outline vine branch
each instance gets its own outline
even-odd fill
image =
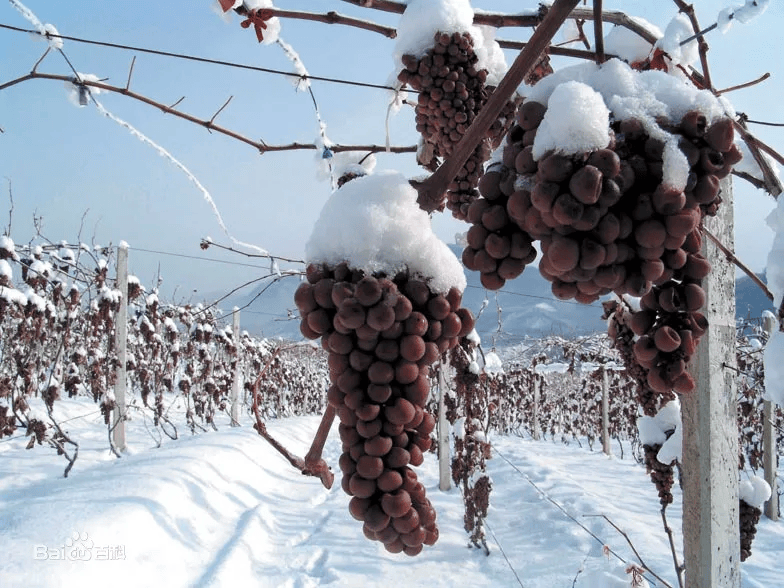
[[[715,93],[717,96],[733,91],[750,87],[758,84],[770,78],[771,74],[767,72],[755,80],[754,80],[741,84],[729,87],[721,90],[717,90]]]
[[[740,260],[716,237],[706,228],[702,226],[702,232],[715,244],[731,263],[735,265],[740,269],[757,285],[762,289],[768,299],[772,301],[774,300],[774,296],[767,287],[753,271]]]
[[[334,480],[334,476],[326,463],[321,457],[323,446],[335,416],[334,408],[329,405],[325,412],[313,443],[305,459],[299,457],[293,454],[269,434],[259,412],[259,385],[262,378],[267,371],[278,354],[286,348],[281,346],[274,351],[252,386],[253,402],[251,407],[256,420],[254,428],[260,435],[294,467],[304,475],[319,477],[325,488],[330,489]]]
[[[632,542],[627,533],[620,528],[605,514],[598,514],[596,515],[583,515],[587,517],[600,517],[605,519],[618,533],[622,535],[640,563],[641,566],[664,585],[671,588],[671,585],[655,573],[651,569],[645,562]]]
[[[130,90],[126,87],[113,86],[103,82],[84,80],[77,81],[73,76],[43,73],[32,70],[30,73],[0,85],[0,91],[21,83],[34,79],[39,79],[69,82],[76,84],[93,87],[106,91],[120,94],[154,107],[164,112],[206,128],[207,130],[219,133],[256,148],[260,153],[297,150],[318,150],[322,148],[314,143],[303,143],[295,142],[279,145],[270,145],[261,140],[257,141],[214,123],[215,116],[225,107],[228,102],[210,119],[202,119],[184,112],[173,108],[185,98],[181,98],[170,107],[143,95]],[[354,145],[333,145],[329,148],[334,152],[357,151],[367,151],[373,153],[387,152],[392,153],[416,153],[417,146]]]

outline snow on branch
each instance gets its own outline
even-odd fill
[[[214,119],[201,119],[177,109],[154,100],[130,90],[125,87],[114,86],[92,79],[83,77],[79,83],[72,76],[50,74],[34,71],[30,73],[0,85],[0,91],[20,83],[34,79],[53,80],[120,94],[155,107],[164,112],[206,128],[210,131],[219,133],[256,148],[261,153],[296,150],[320,150],[322,146],[312,143],[293,142],[288,144],[272,145],[266,143],[262,140],[257,141],[214,123]],[[412,153],[417,151],[417,146],[390,146],[369,144],[363,145],[344,145],[332,144],[329,149],[334,152],[355,151],[373,153],[385,152],[398,153]]]

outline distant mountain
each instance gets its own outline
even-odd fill
[[[764,310],[769,310],[775,313],[774,305],[767,297],[759,286],[752,281],[749,277],[744,275],[740,278],[736,279],[736,318],[759,318]],[[767,284],[766,273],[757,274],[763,283]]]
[[[553,334],[567,337],[605,331],[607,324],[601,319],[602,309],[599,302],[590,305],[558,300],[552,295],[549,283],[542,277],[534,264],[515,280],[509,282],[498,292],[489,291],[482,287],[477,272],[466,272],[468,284],[464,294],[463,304],[479,317],[476,328],[486,346],[509,347],[528,337],[540,337]],[[298,340],[302,338],[299,329],[299,317],[293,302],[294,292],[300,283],[297,277],[287,277],[275,283],[265,282],[249,293],[239,293],[223,301],[219,306],[227,313],[235,306],[244,308],[241,312],[241,328],[256,336],[275,337]],[[774,310],[772,305],[758,286],[745,276],[736,281],[736,308],[738,317],[759,317],[764,309]],[[452,244],[451,248],[459,258],[461,250]]]
[[[526,269],[522,276],[510,282],[499,292],[491,292],[482,287],[477,273],[466,271],[468,283],[462,304],[479,317],[476,328],[485,343],[489,345],[494,339],[497,346],[512,345],[525,338],[553,334],[568,336],[603,331],[606,327],[601,319],[602,309],[599,303],[589,306],[556,300],[551,293],[549,283],[541,277],[535,265]],[[301,339],[298,316],[293,302],[294,292],[299,284],[299,279],[291,277],[272,284],[266,281],[249,293],[238,293],[221,302],[219,307],[228,313],[235,306],[244,308],[241,312],[241,328],[257,336]],[[462,249],[453,245],[452,249],[459,258]],[[286,320],[289,314],[296,320]],[[499,305],[501,309],[499,331]]]

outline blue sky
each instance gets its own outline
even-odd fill
[[[201,252],[198,241],[206,236],[228,244],[210,208],[194,185],[164,158],[91,108],[71,105],[61,82],[32,80],[0,92],[0,228],[8,226],[8,179],[12,182],[14,197],[12,238],[23,243],[34,237],[33,215],[42,217],[43,235],[54,241],[115,243],[125,239],[131,246],[130,270],[149,286],[160,268],[163,293],[182,298],[227,290],[266,272],[269,264],[215,251]],[[317,177],[314,151],[258,154],[254,149],[119,95],[100,95],[103,106],[159,143],[190,169],[211,194],[235,238],[255,244],[278,256],[302,258],[306,239],[331,188]],[[278,46],[259,46],[252,31],[240,28],[238,17],[226,23],[213,11],[210,0],[129,3],[83,0],[72,3],[30,0],[24,2],[43,22],[55,24],[61,34],[190,54],[291,71],[291,67]],[[209,118],[231,95],[233,100],[216,122],[250,137],[264,139],[267,143],[312,142],[318,133],[310,95],[296,91],[288,78],[138,54],[131,89],[167,104],[186,96],[180,108],[200,118]],[[763,84],[728,95],[737,109],[753,119],[784,122],[782,70],[784,9],[774,1],[762,18],[743,26],[737,25],[724,35],[714,32],[709,37],[714,86],[721,88],[749,81],[768,71],[773,77]],[[284,19],[280,35],[295,48],[311,74],[384,84],[393,70],[393,41],[377,34],[348,27]],[[317,82],[312,86],[331,140],[346,144],[384,143],[387,94],[383,91]],[[763,220],[773,206],[772,198],[736,180],[737,253],[754,269],[762,270],[772,237]],[[124,85],[133,53],[66,42],[64,49],[78,71],[109,78],[108,84]],[[0,29],[0,84],[29,72],[47,45],[26,35]],[[336,11],[393,26],[399,17],[333,0],[278,0],[279,8],[317,12]],[[644,17],[663,29],[676,11],[673,2],[605,1],[605,7]],[[391,142],[399,146],[416,143],[412,112],[404,109],[391,123]],[[379,155],[377,168],[395,168],[410,176],[421,173],[412,155]],[[694,1],[701,24],[708,25],[728,2]],[[442,215],[434,221],[438,234],[447,242],[467,227]],[[476,0],[474,8],[509,12],[526,5],[516,0]],[[755,126],[752,130],[772,146],[784,149],[784,130]],[[261,265],[263,270],[150,253],[141,249]],[[9,3],[0,3],[0,23],[29,28],[28,24]],[[68,75],[67,66],[59,55],[51,54],[38,71]],[[525,39],[531,31],[504,29],[499,38]]]

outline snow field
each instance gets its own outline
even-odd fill
[[[181,439],[156,448],[140,417],[129,422],[130,453],[119,460],[110,457],[100,413],[64,424],[80,443],[80,457],[68,479],[61,478],[64,460],[47,447],[25,451],[26,438],[18,435],[0,443],[0,525],[5,556],[0,566],[4,586],[84,588],[104,585],[110,577],[114,586],[234,586],[243,584],[266,587],[365,586],[480,587],[519,586],[515,572],[525,588],[611,588],[631,585],[623,564],[614,556],[603,555],[604,544],[629,563],[637,560],[626,542],[600,515],[605,515],[626,533],[647,564],[666,581],[675,583],[670,551],[662,528],[656,492],[643,468],[627,455],[623,460],[571,445],[511,437],[490,438],[496,449],[488,467],[493,483],[487,535],[491,555],[467,547],[467,536],[462,528],[463,506],[459,491],[439,492],[436,456],[428,454],[419,474],[438,512],[439,542],[415,558],[389,554],[363,536],[360,523],[351,518],[339,481],[327,492],[316,479],[302,476],[254,432],[247,420],[238,429],[219,422],[219,431],[193,436],[181,428]],[[751,558],[742,566],[744,587],[774,587],[779,582],[778,559],[784,548],[783,525],[762,518]],[[296,455],[305,454],[319,422],[318,417],[297,417],[267,422],[270,433]],[[57,403],[62,421],[95,411],[95,405],[84,400]],[[70,546],[69,541],[91,556],[86,561],[54,560],[51,553]],[[340,445],[336,426],[328,439],[324,456],[336,472]],[[675,503],[668,510],[670,522],[680,546],[680,491],[675,487]],[[98,561],[106,552],[117,557],[120,546],[124,557]],[[76,532],[88,537],[85,541],[71,539]]]

